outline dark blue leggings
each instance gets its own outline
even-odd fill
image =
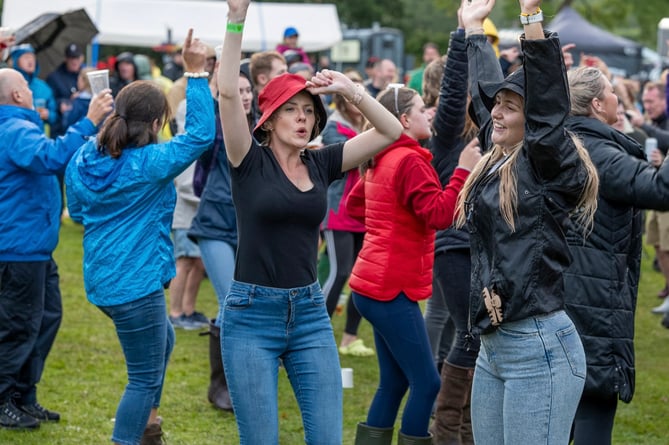
[[[411,301],[402,292],[392,301],[377,301],[354,292],[351,297],[362,316],[370,322],[373,328],[379,366],[380,382],[369,410],[367,418],[367,425],[383,428],[390,427],[394,425],[401,402],[408,389],[410,390],[402,416],[401,431],[406,435],[420,437],[428,436],[428,428],[433,404],[440,388],[440,378],[434,363],[423,316],[418,303]]]

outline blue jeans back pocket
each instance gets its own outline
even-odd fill
[[[572,371],[574,375],[585,379],[587,367],[583,347],[579,335],[574,327],[571,326],[567,328],[556,332],[557,337],[564,351]]]

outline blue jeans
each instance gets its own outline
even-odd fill
[[[563,445],[568,443],[572,424],[585,382],[586,370],[585,354],[578,334],[571,320],[563,310],[549,314],[512,322],[505,322],[493,333],[481,336],[481,347],[477,361],[473,384],[471,405],[474,440],[477,445],[500,444],[530,444]]]
[[[128,382],[116,412],[116,418],[112,438],[113,442],[123,445],[135,445],[139,444],[150,414],[151,409],[159,407],[167,364],[175,342],[174,328],[168,321],[164,294],[162,290],[127,303],[113,306],[99,306],[100,310],[112,319],[126,360]]]
[[[235,257],[235,252],[233,246],[224,241],[206,238],[198,238],[198,244],[200,248],[201,256],[208,276],[217,296],[219,307],[219,314],[216,320],[216,326],[220,327],[220,312],[224,305],[224,301],[230,287],[234,275]]]
[[[261,286],[233,281],[222,311],[221,341],[224,367],[239,432],[240,444],[279,444],[278,405],[278,381],[279,359],[282,359],[302,415],[306,443],[316,445],[341,445],[343,416],[342,387],[339,358],[331,324],[325,306],[325,298],[318,283],[303,287],[282,289]]]
[[[433,404],[440,388],[440,378],[434,363],[423,316],[418,303],[410,300],[402,292],[392,301],[378,301],[353,292],[352,298],[360,313],[372,324],[379,365],[380,382],[368,413],[366,424],[376,427],[384,428],[393,426],[402,400],[409,388],[409,396],[403,411],[401,429],[402,433],[410,436],[423,437],[428,436],[428,428]]]

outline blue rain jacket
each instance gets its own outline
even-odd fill
[[[15,262],[48,261],[57,244],[61,212],[61,192],[56,174],[64,172],[68,162],[77,149],[86,142],[88,137],[96,132],[96,126],[86,117],[71,127],[65,135],[54,140],[47,137],[42,130],[40,117],[36,111],[12,105],[0,105],[0,262]]]
[[[68,166],[66,176],[68,207],[71,217],[84,225],[84,282],[88,300],[98,306],[112,306],[136,300],[163,288],[176,274],[170,231],[176,196],[173,180],[212,145],[214,137],[214,117],[210,91],[206,79],[189,79],[186,93],[187,107],[185,132],[164,143],[157,143],[135,148],[126,147],[119,158],[115,159],[97,148],[96,140],[89,142],[77,152]]]

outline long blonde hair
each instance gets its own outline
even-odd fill
[[[584,230],[584,237],[589,233],[592,227],[597,206],[597,199],[599,183],[597,171],[588,153],[580,139],[575,134],[568,132],[586,171],[586,180],[579,200],[572,214],[577,222]],[[515,165],[523,142],[521,141],[511,149],[508,160],[501,165],[495,173],[500,176],[499,193],[499,206],[501,215],[511,231],[515,233],[515,216],[517,212],[517,181]],[[490,169],[503,159],[505,155],[501,147],[496,144],[477,164],[467,179],[458,197],[458,215],[456,221],[457,227],[462,227],[466,223],[470,194],[474,191],[479,179],[489,174]]]

